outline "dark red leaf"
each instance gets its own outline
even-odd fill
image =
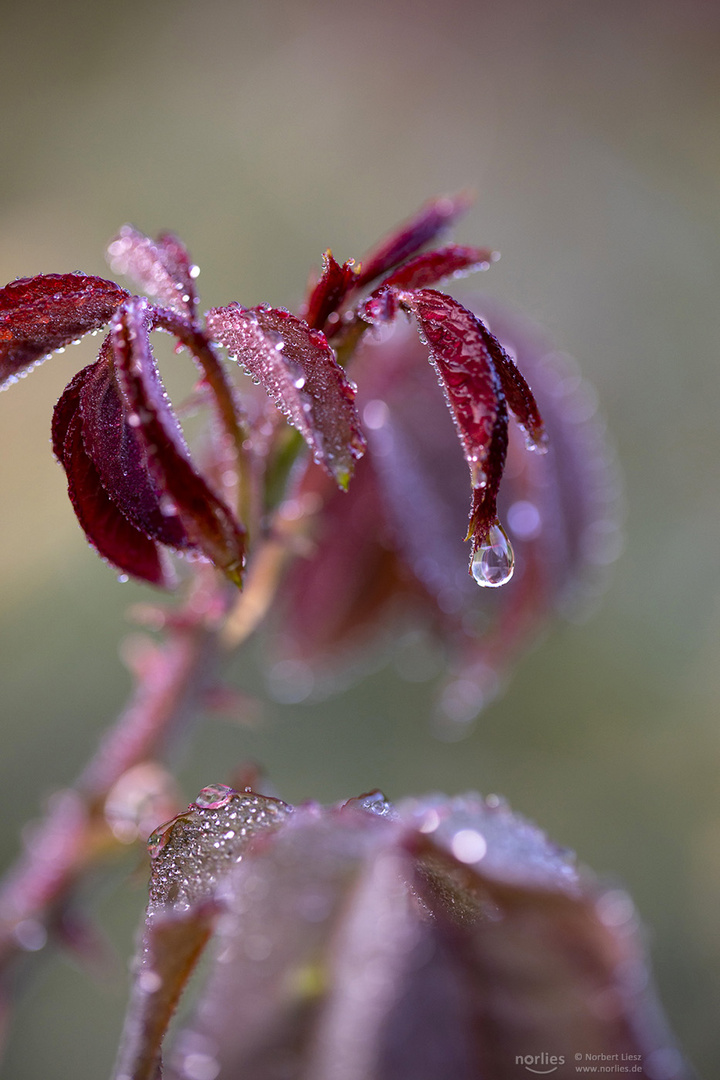
[[[554,615],[578,617],[604,590],[619,543],[619,480],[602,419],[597,415],[594,394],[570,359],[558,353],[542,330],[486,298],[472,305],[528,378],[547,426],[550,450],[544,455],[527,453],[523,436],[515,424],[510,426],[507,465],[497,504],[516,555],[512,585],[478,601],[477,592],[466,573],[462,549],[453,536],[452,523],[462,511],[464,498],[463,469],[450,425],[446,425],[430,369],[422,363],[422,348],[400,321],[386,342],[366,345],[355,374],[362,391],[358,403],[368,431],[369,457],[381,481],[386,515],[394,525],[399,552],[433,599],[427,611],[439,620],[443,639],[450,644],[448,681],[440,696],[438,714],[445,736],[459,738],[484,706],[498,694],[511,663]],[[376,426],[368,425],[368,404]]]
[[[530,387],[514,362],[497,339],[483,322],[478,319],[479,328],[484,342],[496,368],[509,407],[527,434],[528,448],[543,452],[547,451],[547,439],[542,418]]]
[[[497,495],[504,466],[507,446],[507,409],[500,381],[485,340],[485,329],[475,315],[449,296],[430,289],[399,294],[399,302],[416,316],[421,336],[429,347],[431,360],[437,371],[453,417],[471,476],[473,499],[467,538],[472,539],[474,554],[488,542],[490,529],[497,525]]]
[[[97,363],[93,365],[83,383],[80,395],[83,441],[87,452],[92,459],[105,489],[122,512],[134,525],[148,536],[178,550],[193,548],[172,500],[165,498],[150,474],[143,442],[138,432],[138,426],[130,423],[112,365],[112,346],[107,338]]]
[[[291,423],[300,431],[311,450],[315,461],[323,466],[341,488],[347,488],[356,461],[364,453],[365,443],[354,404],[355,392],[322,333],[309,327],[306,322],[284,310],[261,307],[246,310],[236,303],[224,308],[213,309],[207,316],[208,333],[222,343],[250,374],[261,382],[265,390]]]
[[[445,247],[419,254],[401,265],[384,280],[375,292],[391,285],[401,289],[417,289],[433,285],[448,277],[461,277],[476,271],[487,269],[499,256],[490,249],[469,247],[452,244]]]
[[[140,286],[144,292],[182,315],[193,316],[196,302],[194,279],[197,275],[197,268],[192,264],[188,253],[181,241],[170,233],[162,234],[154,241],[130,225],[125,225],[108,247],[108,255],[113,271],[128,277]]]
[[[79,522],[89,541],[101,555],[122,572],[139,578],[155,585],[164,585],[168,583],[158,548],[154,541],[128,521],[104,490],[98,473],[84,446],[79,401],[83,386],[92,375],[95,365],[89,365],[74,378],[56,405],[53,423],[53,444],[55,452],[67,474],[69,495]]]
[[[330,250],[323,255],[323,273],[310,293],[305,314],[306,321],[311,328],[323,330],[330,315],[337,311],[355,284],[357,276],[354,267],[354,261],[350,260],[341,266],[334,258]]]
[[[59,462],[63,464],[65,438],[70,424],[79,408],[80,394],[86,380],[90,376],[95,365],[91,364],[77,373],[66,387],[54,408],[52,422],[51,440],[54,455]]]
[[[445,229],[451,226],[470,206],[472,199],[466,192],[455,196],[442,196],[432,199],[410,219],[384,239],[363,258],[357,277],[357,286],[362,287],[384,274],[419,251],[422,247],[431,242]]]
[[[128,292],[116,284],[101,278],[79,274],[52,274],[17,280],[0,289],[0,388],[7,386],[24,371],[52,352],[66,346],[82,336],[107,324],[120,303],[128,296]]]
[[[139,298],[130,298],[117,314],[110,330],[119,383],[128,403],[128,423],[137,422],[136,430],[142,439],[149,470],[163,496],[173,505],[190,540],[235,583],[240,584],[245,554],[245,532],[229,509],[211,490],[192,464],[177,420],[166,398],[152,355],[148,333],[147,302]]]

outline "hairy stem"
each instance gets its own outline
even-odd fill
[[[22,853],[0,883],[0,995],[10,964],[21,952],[41,948],[49,932],[62,927],[63,913],[85,875],[94,865],[126,847],[114,834],[105,815],[106,800],[116,783],[135,765],[161,757],[170,739],[199,714],[204,693],[214,681],[223,661],[253,633],[274,596],[283,564],[276,537],[257,548],[251,567],[251,588],[232,604],[237,594],[205,566],[198,566],[184,607],[166,612],[165,640],[147,653],[136,675],[136,684],[128,704],[108,731],[74,787],[57,793],[49,802],[45,817],[33,828]]]

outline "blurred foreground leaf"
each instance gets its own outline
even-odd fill
[[[435,796],[401,803],[396,810],[377,792],[328,809],[313,804],[294,809],[252,793],[230,793],[206,827],[200,802],[152,838],[154,853],[167,855],[151,886],[151,901],[116,1080],[159,1077],[158,1043],[193,963],[213,929],[213,965],[190,1020],[175,1039],[166,1075],[183,1080],[301,1080],[503,1080],[523,1075],[529,1063],[562,1079],[577,1076],[577,1058],[626,1063],[633,1075],[651,1080],[680,1080],[688,1075],[653,998],[631,901],[620,889],[604,890],[577,873],[572,858],[497,798]],[[237,814],[259,815],[237,847]],[[197,855],[202,846],[219,855],[207,876]],[[234,835],[219,848],[217,838]]]

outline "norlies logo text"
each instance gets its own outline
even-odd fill
[[[557,1068],[565,1063],[565,1057],[561,1055],[551,1055],[544,1052],[534,1055],[516,1055],[515,1060],[515,1064],[524,1066],[527,1071],[540,1075],[546,1075],[555,1072]]]

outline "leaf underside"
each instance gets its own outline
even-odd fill
[[[192,464],[178,422],[167,400],[152,355],[148,333],[146,300],[131,297],[118,313],[112,324],[111,339],[119,383],[127,401],[129,414],[138,418],[137,432],[141,434],[149,470],[157,485],[169,502],[168,508],[176,512],[189,539],[235,583],[240,584],[245,554],[245,533],[230,510],[211,490]]]
[[[111,362],[112,351],[107,341],[96,364],[91,367],[81,389],[80,404],[84,445],[100,476],[104,488],[129,520],[146,535],[172,548],[189,550],[193,547],[178,515],[163,512],[164,502],[160,491],[150,475],[142,440],[136,427],[130,424]]]
[[[407,221],[381,241],[363,257],[357,279],[357,286],[362,287],[388,272],[415,254],[426,245],[430,243],[467,211],[472,201],[468,194],[462,193],[455,196],[442,196],[432,199]]]
[[[80,398],[83,387],[92,376],[95,365],[91,365],[78,373],[66,389],[55,408],[53,424],[53,449],[67,475],[69,495],[79,522],[87,538],[100,554],[123,573],[130,574],[154,585],[166,585],[167,581],[157,544],[127,519],[105,491],[98,472],[84,445],[80,407]]]

